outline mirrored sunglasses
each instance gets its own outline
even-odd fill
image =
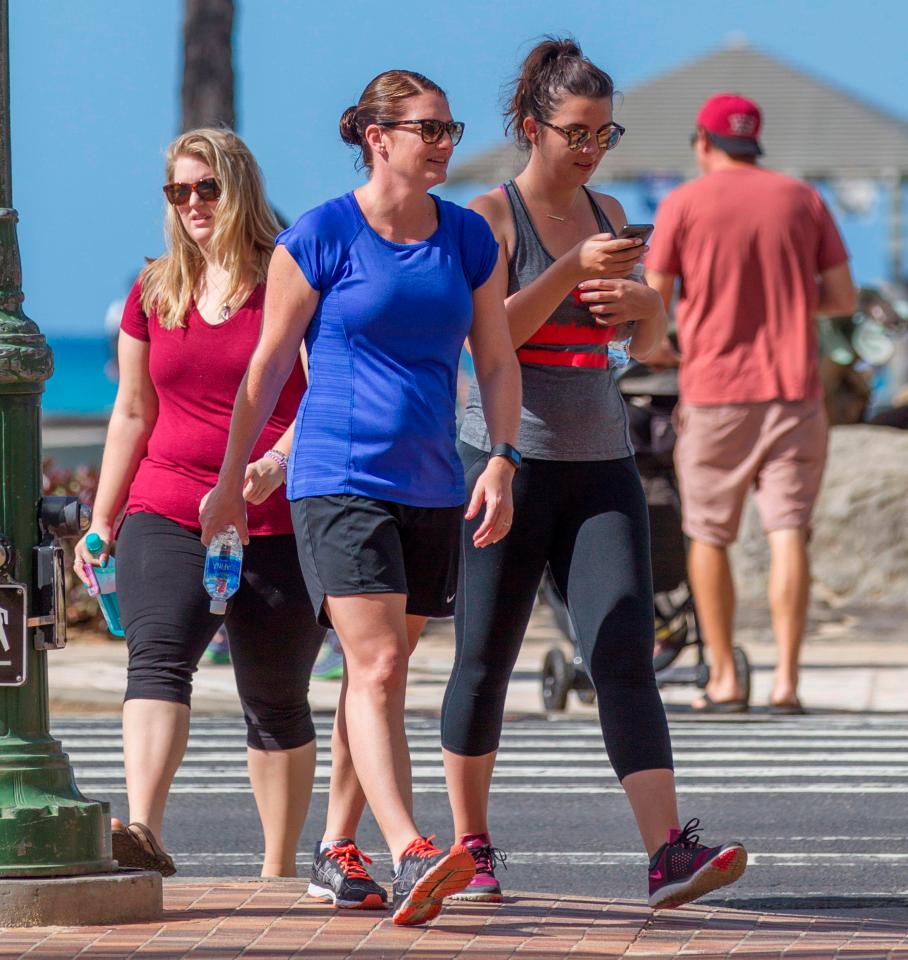
[[[568,149],[575,151],[581,149],[590,139],[594,134],[586,127],[564,128],[543,120],[537,120],[541,124],[554,130],[564,136],[567,141]],[[626,131],[622,125],[615,123],[609,123],[598,129],[595,133],[597,144],[600,149],[606,151],[615,148]]]

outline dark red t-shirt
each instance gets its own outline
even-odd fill
[[[799,180],[758,166],[741,166],[704,175],[674,190],[661,203],[645,267],[653,272],[680,276],[682,283],[676,312],[681,354],[680,385],[682,399],[689,404],[729,404],[813,399],[820,395],[816,314],[819,293],[816,276],[847,261],[847,253],[832,218],[816,190]]]
[[[209,325],[192,303],[184,328],[163,329],[154,310],[149,318],[141,307],[140,284],[137,280],[126,301],[121,327],[126,334],[150,344],[149,373],[158,396],[158,417],[150,437],[147,450],[130,487],[126,513],[147,512],[159,514],[195,531],[200,529],[198,514],[200,498],[215,485],[225,452],[234,400],[260,333],[265,284],[257,286],[244,305],[222,324]],[[254,448],[252,461],[271,448],[294,420],[306,383],[301,361],[297,362],[281,393],[273,413]],[[250,536],[292,533],[289,506],[282,486],[260,505],[246,504]]]

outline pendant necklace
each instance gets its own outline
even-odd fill
[[[564,223],[568,221],[569,217],[562,217],[549,213],[546,214],[547,217],[556,221]]]

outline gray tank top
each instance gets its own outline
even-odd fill
[[[568,461],[619,459],[633,455],[626,407],[607,364],[607,347],[601,340],[603,328],[595,323],[587,308],[576,303],[570,293],[531,339],[518,350],[523,380],[523,394],[518,448],[525,458]],[[517,185],[510,179],[503,186],[512,209],[516,242],[509,264],[508,296],[527,286],[555,262],[538,237]],[[460,437],[464,442],[486,451],[492,449],[476,380],[471,381]],[[586,192],[601,232],[616,232],[592,196]]]

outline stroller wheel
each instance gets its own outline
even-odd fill
[[[747,656],[743,648],[736,645],[733,648],[733,659],[736,677],[743,690],[743,698],[745,703],[749,703],[751,688],[751,667]]]
[[[573,667],[559,648],[550,648],[545,657],[542,670],[542,696],[545,709],[549,711],[563,711],[566,706],[568,694],[573,684]]]

